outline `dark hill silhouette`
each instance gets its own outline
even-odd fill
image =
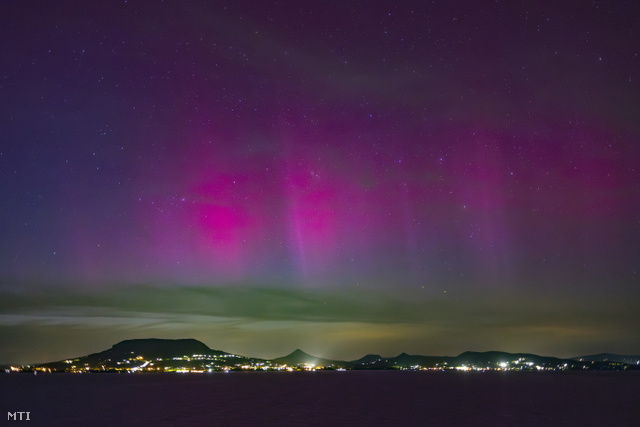
[[[206,344],[194,339],[178,339],[174,340],[168,339],[134,339],[132,340],[126,340],[116,344],[109,350],[97,354],[102,354],[107,353],[111,356],[119,357],[132,355],[148,358],[163,358],[186,355],[202,354],[211,355],[221,355],[225,352],[210,349]]]
[[[455,359],[451,357],[430,356],[416,355],[410,355],[406,353],[402,353],[394,358],[389,359],[389,361],[392,365],[404,367],[416,366],[416,365],[429,367],[442,366],[446,363],[451,364]]]
[[[373,353],[351,362],[334,360],[317,357],[298,349],[283,357],[270,360],[246,357],[212,349],[196,339],[134,339],[120,342],[114,345],[109,349],[98,353],[34,366],[38,369],[48,369],[55,372],[104,371],[112,372],[145,370],[158,371],[194,370],[205,371],[244,369],[282,369],[276,365],[285,365],[302,368],[310,366],[332,369],[337,368],[362,369],[413,369],[426,368],[449,369],[457,368],[526,370],[549,369],[593,369],[639,370],[639,356],[623,356],[607,353],[573,359],[563,359],[526,353],[510,353],[498,351],[479,352],[467,351],[455,357],[447,356],[427,356],[402,353],[394,357],[383,357]],[[35,368],[27,366],[27,370]]]
[[[57,370],[63,370],[69,366],[73,365],[78,366],[104,366],[110,368],[116,368],[119,362],[139,358],[147,360],[166,359],[170,359],[176,357],[199,355],[216,356],[225,356],[227,353],[217,350],[213,350],[198,340],[192,339],[151,339],[138,339],[126,340],[113,345],[110,349],[100,352],[56,362],[47,363],[39,366],[47,367]],[[73,363],[67,363],[70,359]]]
[[[377,363],[385,359],[385,358],[380,355],[369,354],[359,359],[352,361],[352,363],[357,364],[368,364]]]
[[[523,366],[531,364],[543,367],[561,366],[565,364],[571,368],[577,368],[579,364],[575,361],[570,359],[562,359],[554,357],[549,357],[526,353],[510,353],[497,351],[479,352],[467,351],[454,358],[454,363],[458,365],[474,365],[497,366],[502,363],[509,363]]]
[[[436,368],[434,367],[441,367],[452,366],[451,364],[455,359],[454,357],[442,356],[434,356],[412,355],[403,352],[397,356],[393,357],[384,357],[377,355],[368,355],[362,358],[352,362],[357,367],[361,369],[386,369],[409,368],[416,366]]]
[[[575,357],[571,359],[578,361],[601,362],[611,362],[624,363],[632,365],[636,365],[640,364],[640,355],[623,355],[608,353],[601,353],[597,354]]]
[[[350,362],[325,359],[310,355],[299,349],[298,349],[286,356],[274,359],[271,361],[281,364],[285,364],[295,366],[308,365],[328,367],[328,366],[341,367],[347,367],[351,365]]]
[[[322,358],[315,357],[310,355],[299,349],[296,349],[291,353],[287,355],[273,360],[279,363],[284,363],[293,365],[304,364],[316,364]]]

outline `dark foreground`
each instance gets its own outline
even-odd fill
[[[341,372],[173,374],[54,374],[45,375],[11,374],[0,375],[0,411],[4,424],[22,423],[8,419],[8,412],[29,411],[29,425],[103,426],[152,425],[288,426],[417,425],[450,426],[533,426],[568,425],[599,426],[603,425],[640,426],[640,372],[487,373],[453,372],[349,371]]]

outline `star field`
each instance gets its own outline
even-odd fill
[[[326,2],[319,4],[236,2],[109,1],[98,4],[72,1],[31,5],[11,0],[0,5],[0,219],[0,292],[9,303],[0,304],[0,337],[15,349],[0,351],[0,361],[42,361],[101,349],[112,341],[140,337],[193,337],[234,352],[273,358],[296,347],[336,358],[358,357],[368,352],[451,354],[467,350],[525,351],[567,356],[603,351],[638,353],[639,335],[628,327],[638,321],[640,245],[640,67],[638,26],[640,9],[634,2],[588,2],[580,7],[566,1],[544,4],[495,1],[413,2]],[[30,339],[43,339],[44,355],[23,348]]]

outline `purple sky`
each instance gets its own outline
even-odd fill
[[[122,339],[141,337],[194,337],[215,348],[262,357],[278,357],[298,347],[322,356],[354,359],[368,353],[457,354],[465,350],[507,350],[570,356],[593,352],[639,353],[640,277],[640,6],[635,2],[518,2],[496,1],[323,2],[193,1],[24,2],[9,0],[0,5],[0,279],[1,361],[46,361],[103,349]]]

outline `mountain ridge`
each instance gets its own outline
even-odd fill
[[[599,353],[597,354],[574,357],[573,360],[584,361],[593,361],[602,362],[606,361],[619,362],[630,364],[640,364],[640,355],[624,355],[609,353]]]
[[[352,361],[332,360],[311,355],[298,348],[285,356],[272,359],[263,359],[238,355],[219,350],[212,349],[202,342],[192,338],[176,339],[145,338],[125,340],[117,343],[107,350],[64,360],[23,367],[27,370],[42,370],[50,372],[121,371],[133,372],[142,371],[164,372],[250,370],[315,369],[441,369],[549,370],[566,369],[640,369],[640,357],[605,353],[569,359],[537,355],[529,353],[511,353],[499,351],[488,351],[484,352],[466,351],[456,356],[435,356],[413,355],[404,352],[392,357],[384,357],[377,354],[370,354]]]
[[[310,355],[300,349],[296,349],[291,353],[285,356],[273,359],[271,359],[272,362],[298,366],[302,365],[309,366],[337,366],[342,367],[351,366],[351,363],[346,361],[332,360]]]

